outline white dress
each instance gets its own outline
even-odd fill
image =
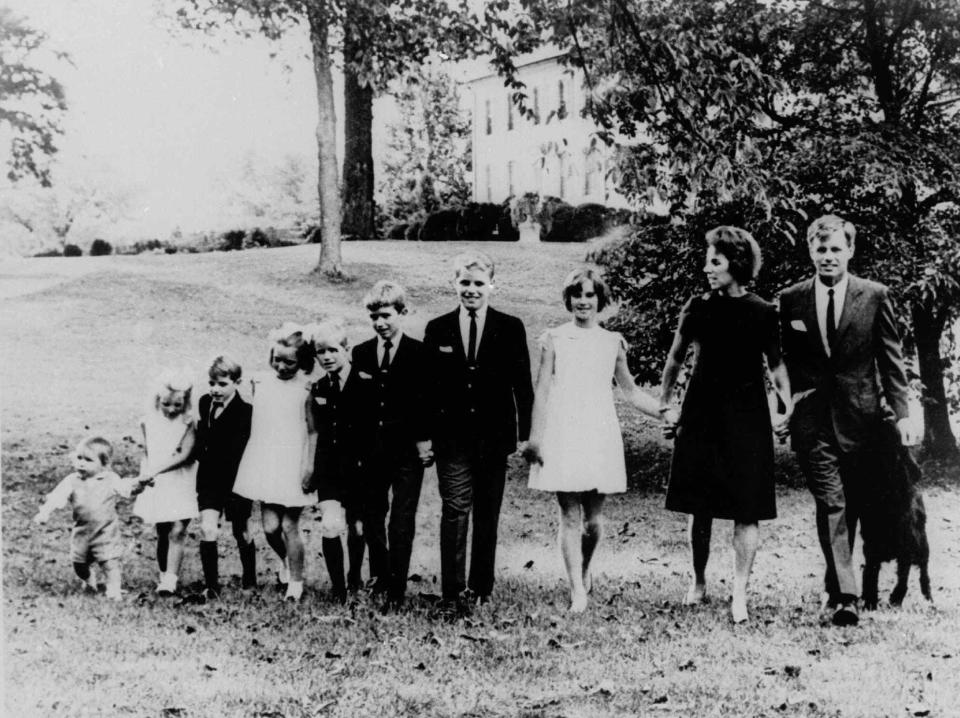
[[[604,494],[626,491],[626,475],[621,430],[613,399],[613,382],[618,352],[623,343],[621,335],[596,326],[585,330],[570,322],[545,332],[540,339],[542,346],[551,341],[554,349],[554,371],[547,401],[544,431],[540,447],[544,465],[535,464],[530,468],[529,488],[547,491],[580,492],[594,490]]]
[[[192,519],[199,514],[196,489],[196,461],[157,475],[153,485],[146,488],[137,498],[132,511],[146,522],[152,524]],[[152,467],[166,462],[180,446],[190,423],[182,415],[169,420],[160,411],[150,413],[141,419],[145,430],[146,457],[141,463],[141,473],[147,475],[154,474]]]
[[[301,485],[305,470],[312,469],[313,457],[309,455],[306,409],[309,392],[314,377],[299,372],[290,380],[281,380],[273,373],[261,373],[253,378],[252,416],[251,431],[237,474],[233,492],[250,499],[288,507],[306,506],[317,503],[317,493],[304,494]]]

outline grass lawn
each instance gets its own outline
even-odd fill
[[[238,589],[239,563],[230,537],[221,537],[222,572],[228,583],[222,601],[205,606],[154,598],[153,533],[123,507],[125,599],[119,605],[77,591],[67,551],[70,516],[61,511],[43,528],[29,523],[42,495],[70,470],[66,455],[80,436],[94,430],[115,441],[120,471],[133,474],[139,455],[136,427],[150,380],[162,366],[188,366],[201,381],[207,359],[228,349],[250,370],[266,368],[266,333],[284,320],[305,321],[340,315],[356,341],[369,335],[360,298],[377,278],[396,278],[408,288],[413,306],[407,329],[418,337],[427,319],[454,306],[448,261],[465,245],[388,242],[345,244],[343,258],[356,279],[332,285],[310,275],[318,249],[313,246],[212,254],[23,260],[0,263],[1,403],[5,715],[266,716],[742,716],[960,716],[960,496],[954,476],[926,484],[936,611],[924,606],[914,579],[903,610],[880,609],[854,630],[825,627],[817,606],[822,564],[814,530],[812,501],[803,489],[779,489],[779,519],[764,525],[752,587],[750,623],[732,626],[726,600],[732,561],[729,524],[717,525],[710,576],[713,600],[696,610],[679,605],[688,579],[684,517],[663,511],[661,490],[670,450],[653,425],[625,407],[621,412],[631,473],[631,491],[610,501],[592,605],[584,616],[567,617],[553,498],[526,490],[524,466],[513,459],[503,508],[495,599],[466,620],[437,621],[432,610],[439,580],[439,502],[434,471],[428,472],[418,515],[410,611],[382,617],[366,599],[343,608],[325,600],[327,581],[312,513],[304,521],[307,550],[307,592],[300,606],[284,605],[271,581],[275,564],[258,536],[262,590],[248,595]],[[484,245],[498,263],[496,305],[525,319],[532,348],[542,329],[566,320],[558,289],[565,273],[583,258],[584,245]],[[181,578],[189,591],[198,587],[200,571],[194,526]],[[880,585],[886,593],[893,585],[892,567],[885,566]],[[795,477],[792,459],[781,451],[780,467]]]

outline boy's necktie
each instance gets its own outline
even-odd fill
[[[470,318],[467,359],[468,364],[474,364],[476,360],[477,325],[476,318],[476,310],[469,309],[468,312]]]
[[[390,350],[392,346],[392,342],[389,340],[384,340],[384,350],[382,359],[380,365],[380,371],[384,372],[388,371],[390,363]]]
[[[828,289],[828,300],[826,314],[826,332],[828,346],[832,354],[835,342],[837,330],[835,314],[834,293],[834,288]]]
[[[340,383],[339,370],[333,370],[329,372],[331,392],[331,396],[335,401],[339,398],[340,392]]]

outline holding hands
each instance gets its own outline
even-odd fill
[[[540,449],[539,443],[531,440],[532,441],[522,442],[518,449],[523,459],[530,465],[537,464],[543,467],[543,458]]]

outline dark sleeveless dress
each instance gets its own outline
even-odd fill
[[[779,325],[775,306],[750,293],[737,297],[714,293],[690,299],[682,310],[678,331],[698,347],[698,353],[683,402],[678,431],[675,441],[666,505],[669,510],[749,523],[776,517],[773,469],[773,443],[763,356],[771,368],[780,363]]]

